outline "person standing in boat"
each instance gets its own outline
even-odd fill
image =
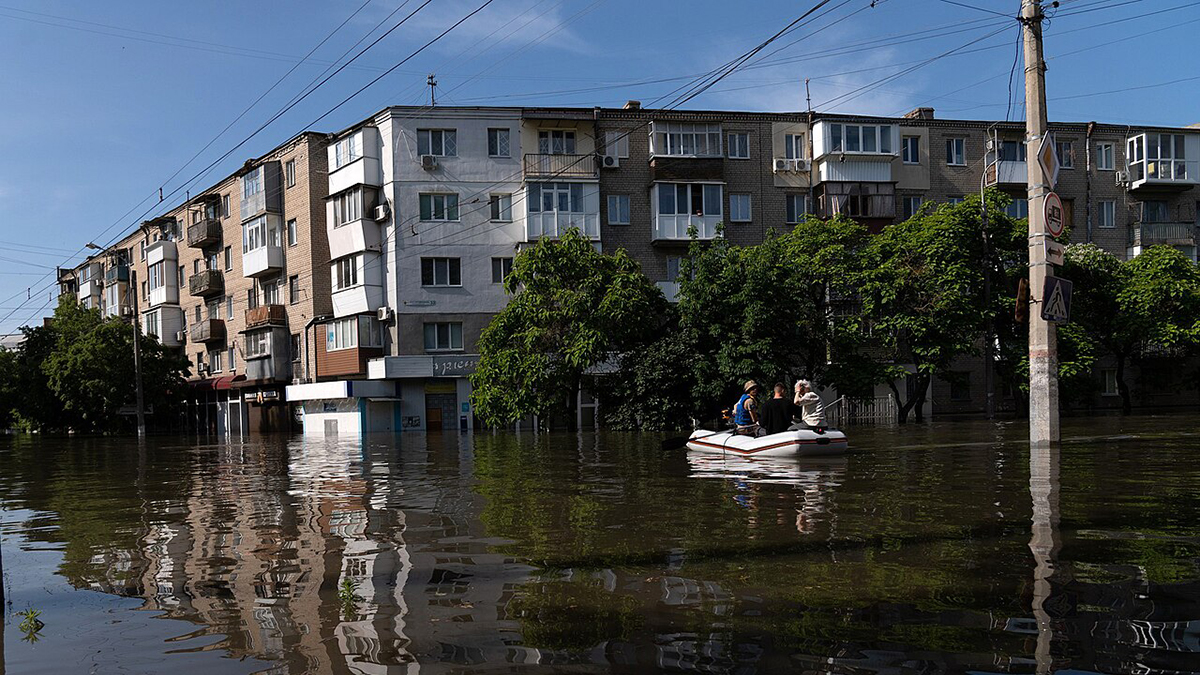
[[[786,431],[792,423],[793,417],[801,413],[800,409],[790,400],[786,398],[786,385],[780,381],[773,386],[773,397],[762,405],[761,424],[766,434],[774,434]]]
[[[819,433],[823,433],[827,425],[823,407],[819,395],[813,391],[811,383],[807,380],[802,379],[795,382],[795,390],[794,403],[800,410],[803,424]]]
[[[734,407],[734,422],[737,428],[737,433],[752,435],[756,434],[759,428],[758,405],[755,398],[760,389],[758,384],[753,380],[748,380],[744,386],[744,392]]]

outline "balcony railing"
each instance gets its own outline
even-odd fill
[[[273,304],[269,304],[246,310],[245,318],[246,328],[249,329],[266,326],[285,326],[287,323],[287,317],[285,305]]]
[[[205,217],[198,222],[188,226],[187,231],[187,241],[189,246],[195,248],[204,248],[215,244],[221,241],[222,235],[222,228],[219,220]]]
[[[595,154],[524,154],[524,173],[527,178],[595,178],[597,174],[597,163]]]
[[[1195,224],[1184,222],[1158,222],[1156,223],[1139,223],[1130,226],[1128,232],[1128,246],[1132,247],[1141,246],[1149,246],[1158,244],[1179,245],[1195,245],[1196,241],[1195,230]]]
[[[190,331],[190,338],[193,343],[221,342],[225,341],[227,335],[225,322],[220,319],[206,319],[198,322],[191,326]]]
[[[189,279],[189,291],[190,295],[203,297],[221,294],[224,292],[224,284],[223,273],[218,270],[205,270],[193,275]]]
[[[709,240],[716,237],[716,226],[722,219],[721,215],[695,216],[683,214],[676,215],[656,214],[652,234],[652,241],[690,241],[692,227],[698,240]]]
[[[129,265],[116,265],[107,269],[105,273],[105,281],[106,285],[116,283],[127,283],[129,280]]]

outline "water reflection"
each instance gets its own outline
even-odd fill
[[[1200,652],[1200,541],[1194,528],[1200,482],[1187,437],[1159,439],[1151,456],[1124,443],[1093,441],[1034,456],[988,427],[955,444],[861,434],[865,448],[848,458],[794,461],[658,452],[656,439],[622,435],[385,437],[362,440],[289,439],[210,445],[152,441],[139,453],[117,441],[26,439],[0,446],[0,498],[10,514],[4,560],[12,567],[13,534],[25,541],[18,555],[52,547],[56,562],[46,571],[78,588],[133,600],[166,631],[161,638],[134,641],[135,629],[53,614],[47,648],[34,657],[8,635],[9,672],[64,672],[53,656],[104,648],[104,665],[139,672],[393,673],[457,671],[486,665],[521,670],[573,667],[730,673],[768,672],[877,673],[1088,670],[1138,673],[1195,671]],[[34,567],[26,567],[16,603],[37,597]]]

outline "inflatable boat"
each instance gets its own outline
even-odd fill
[[[737,434],[732,430],[714,431],[703,429],[696,429],[687,440],[687,447],[693,451],[723,453],[741,456],[808,456],[838,454],[848,451],[848,439],[843,432],[827,428],[822,434],[806,427],[769,435],[756,436]]]

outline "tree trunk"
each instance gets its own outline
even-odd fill
[[[581,383],[581,377],[576,376],[573,381],[573,386],[568,396],[566,408],[566,414],[567,430],[572,433],[578,431],[578,411],[579,391]]]
[[[930,376],[926,375],[919,375],[917,379],[918,387],[918,392],[915,398],[915,403],[914,407],[915,413],[915,421],[922,424],[924,420],[923,413],[923,407],[929,386]]]
[[[1127,356],[1122,352],[1116,352],[1117,363],[1115,376],[1118,392],[1121,398],[1122,404],[1122,414],[1127,415],[1131,414],[1132,411],[1130,391],[1125,381],[1125,367]]]
[[[897,403],[897,423],[903,425],[907,423],[907,419],[911,406],[911,402],[903,402],[898,388],[893,380],[888,380],[888,386],[892,391]]]

